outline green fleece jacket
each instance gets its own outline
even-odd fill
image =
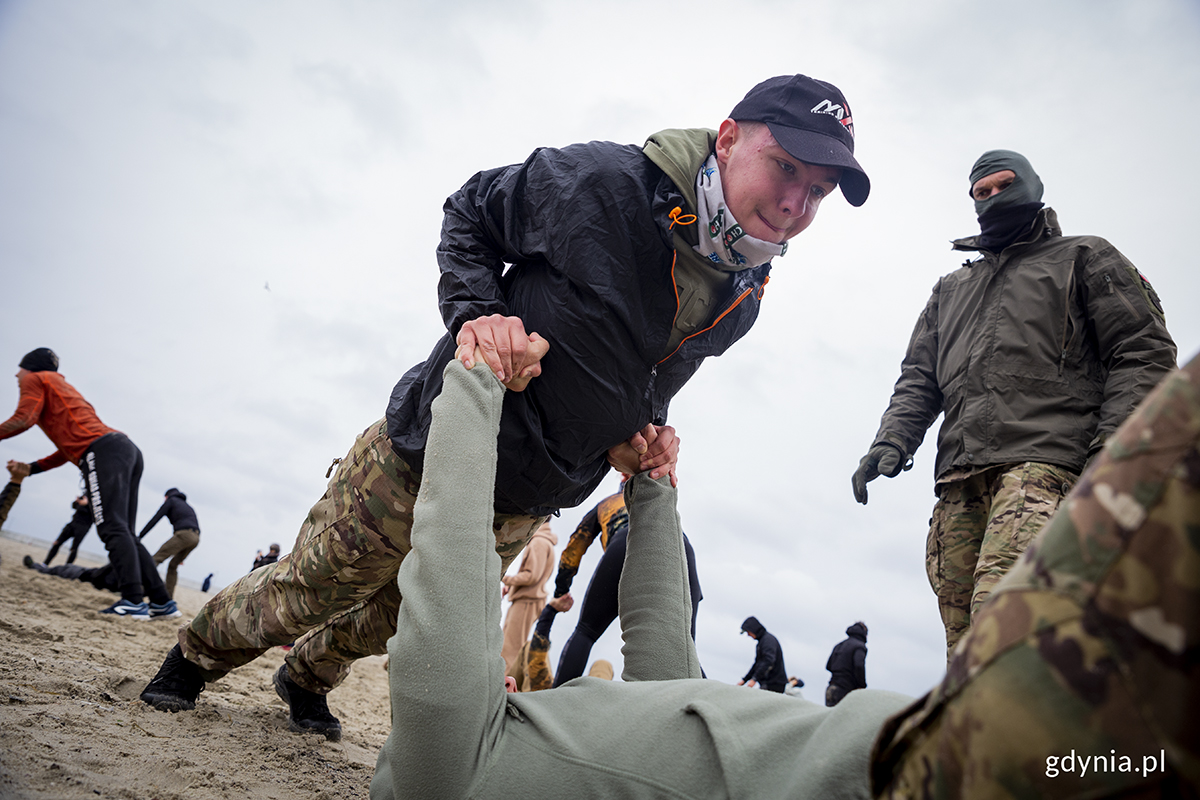
[[[582,677],[553,690],[524,694],[505,694],[499,595],[500,564],[491,530],[496,446],[504,389],[482,364],[469,372],[456,360],[445,368],[443,393],[434,401],[423,479],[415,509],[411,551],[400,568],[398,583],[403,596],[395,635],[389,643],[393,729],[379,755],[371,798],[508,798],[526,796],[586,798],[867,798],[868,752],[883,721],[910,701],[901,695],[870,690],[857,691],[832,710],[792,698],[702,679],[691,639],[687,571],[675,492],[666,478],[654,482],[644,473],[627,482],[625,492],[630,518],[626,563],[619,588],[625,669],[622,683]]]

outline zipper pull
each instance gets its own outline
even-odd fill
[[[657,374],[657,365],[653,365],[655,366],[652,366],[651,375],[652,378],[655,378]]]
[[[1106,274],[1104,278],[1109,294],[1111,295],[1115,294],[1115,289],[1112,281],[1111,276]]]

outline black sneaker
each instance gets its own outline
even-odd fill
[[[158,672],[141,693],[140,699],[158,710],[172,712],[194,709],[197,697],[203,691],[205,684],[197,666],[183,657],[180,646],[176,644],[169,652]]]
[[[312,732],[323,734],[329,741],[336,742],[340,740],[342,731],[339,720],[330,713],[325,695],[306,690],[291,680],[284,663],[274,675],[273,684],[278,695],[289,707],[290,729],[295,732],[307,733]]]
[[[26,554],[23,559],[23,565],[27,568],[36,570],[42,573],[46,573],[48,571],[48,567],[43,563],[35,562],[30,555]]]

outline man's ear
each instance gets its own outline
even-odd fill
[[[719,125],[715,149],[719,164],[722,168],[727,164],[732,148],[742,135],[742,131],[736,122],[732,119],[726,119]]]

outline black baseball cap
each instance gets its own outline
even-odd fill
[[[840,184],[843,194],[852,206],[860,206],[866,201],[870,188],[869,178],[853,156],[854,144],[853,121],[849,105],[840,90],[832,84],[799,74],[769,78],[752,88],[728,116],[736,121],[755,121],[765,123],[780,146],[795,158],[810,164],[843,168]]]

